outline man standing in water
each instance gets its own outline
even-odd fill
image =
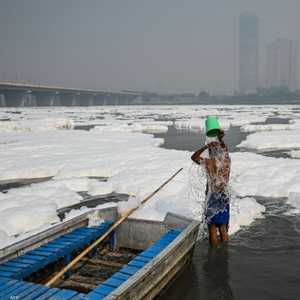
[[[218,246],[219,242],[218,235],[218,230],[222,242],[227,242],[229,238],[228,236],[229,214],[230,207],[229,206],[229,199],[227,191],[227,187],[229,182],[231,161],[229,156],[228,149],[223,140],[224,135],[224,131],[220,129],[218,119],[209,116],[206,121],[206,135],[210,138],[214,137],[214,141],[210,142],[198,150],[192,155],[191,159],[198,164],[203,164],[205,168],[207,178],[206,199],[205,219],[208,226],[209,236],[210,242],[212,246]],[[203,154],[208,149],[208,158],[205,158]]]

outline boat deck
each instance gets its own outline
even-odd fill
[[[112,276],[132,260],[133,260],[136,255],[141,252],[137,250],[121,248],[114,249],[110,249],[110,247],[105,247],[103,250],[97,249],[93,255],[89,255],[81,260],[65,279],[58,282],[55,286],[56,287],[75,290],[84,293],[88,293],[96,288]]]
[[[106,261],[102,259],[101,254],[102,250],[98,249],[100,255],[91,257],[84,258],[78,267],[79,271],[74,270],[62,281],[54,288],[49,288],[32,279],[40,277],[41,272],[47,272],[51,264],[57,264],[62,266],[69,262],[76,253],[107,231],[112,224],[112,222],[107,221],[96,227],[82,227],[53,240],[48,243],[0,265],[0,299],[17,299],[15,300],[23,299],[27,300],[38,299],[74,300],[78,299],[93,300],[95,299],[100,300],[108,296],[150,262],[175,240],[183,230],[171,229],[145,251],[131,255],[128,252],[127,259],[121,263],[112,261]],[[109,265],[112,273],[107,274],[106,278],[101,276],[96,272],[100,265],[105,265]],[[51,274],[56,273],[50,267]],[[84,272],[88,264],[88,269]]]
[[[170,244],[182,231],[173,229],[170,230],[151,246],[146,250],[142,252],[112,276],[101,284],[101,285],[92,291],[87,295],[87,299],[92,300],[99,300],[103,299],[110,294],[127,280],[141,269],[148,263],[152,260]]]
[[[3,300],[34,300],[32,299],[39,300],[53,299],[60,300],[67,300],[71,299],[73,300],[86,299],[86,294],[82,294],[72,290],[52,288],[48,288],[42,285],[38,284],[31,283],[19,280],[10,279],[4,278],[0,278],[0,299]]]
[[[0,265],[0,277],[12,279],[23,279],[40,269],[60,259],[64,259],[66,264],[70,261],[72,253],[83,248],[106,232],[113,223],[109,221],[106,221],[95,227],[85,227],[76,229],[71,232],[51,241],[46,244],[28,252],[18,257]]]

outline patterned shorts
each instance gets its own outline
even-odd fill
[[[214,192],[209,195],[209,196],[206,209],[205,216],[206,223],[209,225],[214,224],[218,226],[224,225],[229,223],[230,211],[229,197],[224,193],[218,193]]]

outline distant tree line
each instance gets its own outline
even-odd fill
[[[300,90],[290,91],[287,87],[281,86],[283,87],[271,87],[267,88],[261,87],[258,88],[256,93],[247,94],[243,94],[235,92],[233,96],[223,95],[219,96],[211,95],[205,91],[201,91],[198,96],[199,103],[204,104],[300,104]]]

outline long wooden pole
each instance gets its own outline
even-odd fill
[[[108,237],[118,226],[130,216],[133,212],[137,210],[140,206],[131,209],[123,216],[112,225],[109,230],[96,240],[82,252],[77,256],[66,266],[58,273],[45,284],[48,288],[52,285],[60,278],[69,270],[73,267],[86,255],[95,247]],[[181,168],[175,173],[158,188],[148,196],[144,199],[143,199],[141,203],[142,205],[148,201],[150,199],[159,191],[179,174],[183,169],[184,168]]]

